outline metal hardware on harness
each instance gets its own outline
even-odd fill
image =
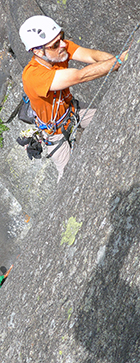
[[[66,123],[62,122],[62,124],[60,125],[62,133],[67,141],[70,143],[70,147],[71,145],[71,143],[73,139],[72,134],[72,132],[75,125],[76,127],[78,120],[79,122],[79,115],[76,116],[76,112],[75,114],[70,108],[70,110],[66,119]],[[66,130],[65,129],[64,127],[67,123],[69,119],[70,121],[70,122]]]
[[[74,142],[75,141],[72,135],[72,130],[79,120],[79,111],[80,109],[78,100],[77,100],[73,98],[70,104],[69,110],[68,113],[60,125],[58,125],[57,129],[61,128],[61,131],[64,136],[59,142],[54,142],[58,144],[54,150],[48,155],[47,154],[47,158],[50,158],[59,148],[64,143],[62,142],[68,141],[71,147],[72,142]],[[50,141],[46,139],[46,141],[44,140],[45,144],[49,146],[49,142]],[[70,122],[67,128],[66,130],[65,127],[70,119]],[[72,111],[72,105],[74,106],[75,110],[75,112]],[[53,141],[50,145],[54,145]]]
[[[40,136],[43,141],[46,145],[51,146],[57,144],[56,148],[48,155],[47,154],[47,158],[51,157],[58,149],[62,144],[63,142],[68,141],[71,147],[72,140],[73,141],[75,141],[72,135],[73,128],[74,128],[79,120],[79,112],[80,108],[79,105],[79,101],[73,98],[72,99],[69,106],[69,107],[59,120],[56,121],[56,116],[52,121],[52,125],[47,125],[42,121],[39,118],[36,114],[34,110],[33,112],[34,118],[34,123],[36,127],[40,130]],[[59,129],[60,127],[61,131],[64,136],[60,141],[49,141],[49,136],[53,136],[54,132]],[[74,111],[72,111],[72,106],[74,107]],[[70,119],[69,125],[67,126],[67,124]],[[54,105],[52,109],[54,112]],[[60,101],[61,97],[60,95],[59,100]],[[59,106],[61,102],[58,102]],[[65,126],[68,127],[65,130]],[[53,132],[51,132],[51,131],[53,127]],[[47,134],[45,131],[47,128]],[[60,107],[57,107],[57,111],[58,109]],[[55,96],[54,94],[54,98],[55,100]],[[53,113],[52,111],[52,115],[53,117]],[[50,129],[50,133],[48,132]]]

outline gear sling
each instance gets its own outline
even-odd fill
[[[71,147],[71,144],[72,141],[70,137],[74,126],[79,122],[79,113],[80,109],[79,105],[79,101],[77,100],[73,97],[68,108],[63,116],[57,121],[56,122],[57,113],[59,108],[61,96],[62,92],[60,90],[60,95],[56,112],[55,116],[53,119],[54,104],[55,106],[56,96],[56,92],[54,92],[54,96],[52,110],[52,115],[51,120],[48,125],[47,125],[40,120],[37,115],[35,115],[34,122],[37,127],[42,130],[42,131],[47,129],[47,134],[53,136],[56,131],[61,127],[61,131],[64,136],[63,137],[60,141],[53,142],[48,140],[47,138],[43,138],[44,143],[49,146],[49,145],[53,145],[57,144],[57,146],[53,149],[51,153],[47,155],[47,158],[49,158],[60,148],[63,143],[63,142],[68,141]]]
[[[71,135],[74,126],[79,123],[79,113],[80,109],[79,105],[79,101],[77,100],[73,97],[70,103],[69,107],[59,120],[56,121],[57,113],[59,108],[61,96],[62,92],[60,90],[60,95],[56,112],[55,117],[53,117],[54,107],[56,99],[56,92],[54,92],[54,96],[52,108],[52,114],[50,122],[46,125],[43,121],[40,120],[36,113],[32,110],[28,96],[25,93],[23,96],[23,101],[19,110],[18,114],[18,118],[23,121],[29,124],[33,124],[34,123],[35,125],[42,133],[44,143],[49,146],[57,144],[56,145],[56,146],[48,156],[47,154],[47,158],[49,158],[60,148],[63,143],[63,142],[68,141],[70,145],[70,147],[72,142]],[[61,131],[64,136],[63,137],[60,141],[55,141],[55,142],[47,140],[47,136],[53,136],[55,133],[61,127]],[[43,131],[47,129],[47,133]]]

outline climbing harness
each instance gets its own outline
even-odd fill
[[[52,109],[52,113],[50,122],[46,124],[42,121],[39,118],[33,110],[33,112],[35,117],[34,120],[35,125],[41,130],[42,130],[42,134],[44,143],[48,146],[52,146],[56,144],[57,144],[56,148],[49,154],[48,153],[47,158],[50,158],[60,147],[63,143],[63,142],[68,141],[71,147],[71,142],[74,141],[71,137],[72,129],[76,126],[79,121],[79,111],[80,109],[78,100],[77,100],[73,97],[70,103],[69,107],[59,120],[56,121],[57,116],[61,98],[62,93],[60,90],[60,94],[59,98],[55,115],[55,117],[53,117],[54,112],[54,108],[56,100],[56,92],[54,92],[54,95]],[[61,131],[64,136],[61,140],[57,141],[54,142],[49,140],[49,136],[53,136],[55,133],[61,127]],[[47,132],[44,131],[47,130]],[[74,112],[73,110],[74,107]]]
[[[138,29],[140,26],[140,21],[134,28],[130,35],[129,36],[119,54],[119,55],[116,56],[116,60],[108,73],[105,78],[103,82],[99,88],[97,92],[94,96],[89,105],[86,109],[83,115],[77,124],[73,129],[71,136],[70,136],[72,140],[71,145],[71,154],[73,151],[74,143],[73,139],[74,141],[76,138],[76,132],[78,127],[93,103],[99,94],[103,87],[107,81],[115,66],[118,61],[121,62],[120,59],[120,57],[125,49],[127,45],[131,39],[134,35],[134,34]],[[130,50],[130,47],[129,48]]]
[[[32,161],[32,157],[39,158],[41,157],[42,148],[40,144],[42,140],[47,146],[51,146],[56,145],[56,146],[51,153],[46,156],[49,158],[62,146],[63,142],[68,141],[71,147],[71,143],[74,139],[70,137],[73,129],[79,121],[79,111],[80,109],[78,100],[73,97],[71,101],[69,106],[64,114],[60,118],[60,119],[56,121],[60,104],[62,94],[61,90],[60,93],[57,105],[56,111],[54,117],[54,111],[56,100],[56,92],[54,92],[51,117],[50,121],[46,124],[37,116],[36,112],[32,110],[28,96],[25,93],[23,96],[23,101],[18,114],[18,118],[23,121],[30,124],[34,124],[36,126],[19,134],[23,137],[18,137],[16,141],[22,146],[29,144],[27,147],[27,154]],[[54,135],[59,128],[61,128],[61,133],[63,134],[63,138],[58,141],[50,141],[49,137]]]

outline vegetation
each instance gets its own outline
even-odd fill
[[[1,119],[0,120],[0,148],[4,147],[3,146],[3,139],[2,135],[3,131],[8,131],[9,129],[8,127],[4,125]],[[8,97],[10,90],[12,87],[12,83],[10,83],[8,87],[7,92],[5,96],[1,106],[0,105],[0,110],[1,112],[2,108],[3,105],[6,101]]]
[[[2,120],[0,118],[0,148],[4,147],[3,146],[3,139],[2,135],[3,131],[5,131],[9,130],[9,128],[3,124]]]

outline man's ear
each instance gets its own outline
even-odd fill
[[[39,49],[33,48],[32,51],[34,54],[40,57],[44,56],[43,55],[43,49]]]

